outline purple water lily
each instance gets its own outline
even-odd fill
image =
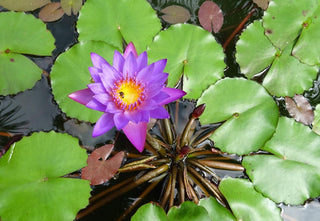
[[[94,126],[93,133],[94,137],[104,134],[115,126],[118,130],[122,130],[133,145],[142,153],[145,144],[147,129],[147,124],[151,118],[162,119],[169,118],[169,112],[162,106],[183,97],[186,93],[182,90],[166,87],[165,83],[168,77],[168,73],[163,73],[166,63],[166,59],[160,60],[152,64],[148,65],[148,60],[147,53],[143,52],[139,57],[133,44],[129,43],[123,55],[115,50],[112,66],[103,58],[97,54],[91,53],[93,67],[88,67],[94,83],[88,84],[88,88],[74,92],[69,95],[70,98],[92,109],[104,112]]]

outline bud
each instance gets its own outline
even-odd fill
[[[192,118],[199,118],[202,114],[204,112],[206,105],[204,104],[200,104],[202,105],[197,106],[192,113]]]

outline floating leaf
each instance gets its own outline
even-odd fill
[[[61,7],[60,2],[54,2],[49,4],[48,4],[40,10],[39,14],[39,18],[43,21],[46,22],[50,22],[55,21],[61,18],[64,14],[64,12],[62,8]]]
[[[0,6],[1,6],[10,10],[15,11],[32,11],[45,5],[51,2],[50,1],[50,0],[11,0],[0,0]]]
[[[205,1],[200,7],[198,15],[201,26],[205,29],[210,32],[212,32],[212,30],[216,33],[220,30],[223,24],[223,15],[222,11],[217,4],[211,1]]]
[[[320,104],[317,104],[317,105],[314,112],[314,120],[312,124],[313,126],[312,130],[319,135],[320,135]]]
[[[254,187],[252,183],[247,180],[243,179],[225,178],[227,179],[223,179],[219,185],[220,190],[226,198],[228,202],[235,217],[239,220],[243,220],[276,221],[281,221],[280,210],[276,205],[276,204],[269,199],[264,197],[262,194],[257,192]],[[276,181],[272,179],[268,178],[274,182]]]
[[[290,115],[291,116],[297,121],[302,123],[306,125],[310,125],[313,122],[314,118],[314,114],[311,106],[307,99],[302,95],[295,95],[292,100],[290,97],[285,97],[285,101],[286,107]]]
[[[207,211],[211,219],[211,221],[236,221],[236,219],[232,213],[226,208],[219,203],[215,198],[211,197],[207,198],[204,198],[200,200],[198,205],[204,207]]]
[[[49,31],[47,31],[45,25],[41,20],[37,19],[32,15],[19,12],[2,12],[0,15],[0,62],[0,94],[3,95],[12,94],[31,88],[41,77],[42,70],[28,58],[20,54],[29,54],[41,56],[50,56],[51,52],[54,48],[54,39]]]
[[[165,14],[161,16],[163,20],[171,24],[181,23],[185,23],[186,22],[190,19],[190,15],[189,11],[185,8],[181,6],[176,5],[172,5],[160,10],[162,11],[160,12]]]
[[[131,218],[131,221],[151,221],[149,220],[156,221],[168,221],[167,215],[166,214],[162,207],[152,203],[148,203],[140,207],[136,212]]]
[[[114,144],[110,144],[103,146],[93,151],[88,158],[87,162],[88,166],[82,169],[82,179],[84,179],[89,180],[91,185],[98,185],[103,183],[107,181],[113,177],[117,172],[121,165],[124,157],[124,152],[122,151],[118,153],[114,156],[111,158],[107,160],[110,154],[113,149]]]
[[[89,42],[81,42],[75,45],[66,52],[62,54],[57,58],[50,74],[53,93],[57,102],[62,110],[70,116],[86,121],[96,122],[102,113],[85,107],[85,106],[71,100],[68,96],[71,93],[75,91],[87,88],[87,84],[91,83],[91,76],[87,67],[93,66],[90,56],[90,52],[94,52],[104,57],[108,62],[112,63],[113,56],[115,48],[103,42],[87,41]]]
[[[263,10],[267,10],[269,3],[270,0],[253,0],[254,3],[258,5],[257,6],[263,9]]]
[[[145,50],[148,44],[150,44],[153,38],[161,29],[161,25],[156,13],[147,1],[143,0],[87,0],[80,13],[78,22],[77,23],[77,28],[79,32],[79,40],[84,41],[88,40],[103,41],[116,47],[122,50],[123,46],[123,39],[126,43],[133,42],[139,54],[140,53]]]
[[[319,164],[320,156],[320,137],[307,127],[301,124],[296,122],[292,119],[281,117],[274,135],[265,145],[262,149],[275,155],[256,155],[244,157],[243,164],[256,189],[269,198],[278,203],[282,202],[295,205],[301,204],[307,199],[316,197],[320,195],[320,186],[318,185],[320,181],[320,168]]]
[[[10,149],[0,160],[0,212],[2,220],[47,221],[66,221],[73,220],[79,210],[87,205],[91,189],[88,181],[79,179],[63,178],[61,177],[85,166],[87,157],[86,151],[79,147],[78,140],[66,134],[58,134],[54,132],[48,133],[36,133],[29,137],[25,137],[10,148]]]
[[[223,50],[221,46],[217,43],[212,35],[198,26],[187,24],[176,24],[156,36],[153,42],[148,49],[148,54],[151,62],[166,58],[167,60],[167,65],[164,71],[169,73],[168,82],[168,87],[174,87],[178,82],[181,76],[183,75],[183,90],[187,92],[186,98],[191,98],[195,99],[199,97],[204,89],[218,80],[223,76],[223,71],[225,67]]]
[[[300,1],[282,0],[274,0],[270,2],[267,12],[266,10],[263,19],[263,24],[267,35],[274,45],[280,49],[283,49],[289,45],[297,38],[301,31],[303,24],[314,12],[317,9],[319,1],[317,0]]]
[[[73,14],[73,15],[77,15],[80,10],[81,9],[83,0],[61,0],[61,6],[65,13],[70,16]]]
[[[198,100],[198,104],[206,103],[206,109],[200,118],[202,124],[206,124],[225,121],[213,134],[211,137],[214,141],[216,146],[225,152],[234,153],[241,155],[256,151],[264,145],[264,144],[273,134],[277,124],[279,113],[277,105],[272,98],[261,85],[255,82],[241,78],[226,78],[219,81],[207,89]]]
[[[167,214],[169,219],[169,220],[176,221],[183,221],[187,220],[198,221],[211,221],[210,217],[209,217],[208,213],[205,208],[201,206],[197,206],[194,202],[188,201],[186,201],[183,203],[178,207],[171,207]]]

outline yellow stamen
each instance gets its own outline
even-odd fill
[[[120,102],[119,105],[123,107],[122,108],[126,109],[130,108],[129,109],[133,106],[136,107],[136,105],[139,105],[139,100],[140,102],[143,90],[143,86],[142,88],[141,85],[130,79],[129,80],[125,80],[120,82],[116,85],[118,86],[115,92],[116,92],[116,96]]]

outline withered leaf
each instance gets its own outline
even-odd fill
[[[258,5],[257,6],[263,9],[263,10],[267,10],[269,3],[270,0],[253,0],[254,3]]]
[[[43,21],[46,22],[51,22],[55,21],[59,19],[63,16],[64,12],[61,7],[60,2],[55,2],[48,4],[40,10],[39,14],[39,18]]]
[[[297,121],[302,123],[306,125],[310,125],[313,121],[314,117],[314,113],[310,104],[306,98],[302,95],[295,95],[292,100],[290,97],[285,97],[285,101],[286,107],[290,115],[291,116]]]
[[[211,1],[205,1],[200,7],[198,15],[201,26],[205,29],[210,32],[212,32],[212,30],[216,33],[221,29],[224,20],[222,11],[217,4]]]
[[[82,169],[82,179],[84,179],[89,180],[91,185],[98,185],[103,183],[107,181],[113,177],[117,172],[120,167],[124,157],[124,152],[122,151],[118,153],[111,158],[107,160],[108,157],[111,153],[113,149],[114,145],[112,144],[107,144],[93,151],[87,160],[88,166]]]
[[[183,23],[189,20],[190,19],[190,15],[189,11],[185,8],[181,6],[175,5],[171,5],[161,10],[162,14],[163,12],[164,14],[162,17],[163,20],[171,24],[182,23]]]
[[[70,16],[73,14],[75,15],[80,11],[82,4],[82,0],[61,0],[61,6],[65,13]]]

